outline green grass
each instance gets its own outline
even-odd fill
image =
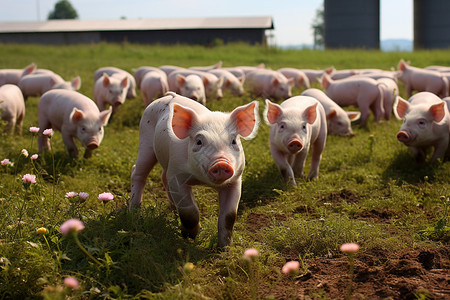
[[[0,166],[0,298],[38,298],[55,299],[63,295],[86,298],[126,299],[130,298],[185,299],[214,298],[239,299],[252,297],[252,283],[267,290],[276,286],[282,275],[278,271],[287,260],[303,257],[314,258],[340,255],[339,247],[342,243],[355,242],[361,245],[361,252],[380,247],[389,250],[406,249],[421,246],[434,247],[448,243],[448,205],[450,170],[448,161],[422,166],[415,163],[407,148],[396,140],[395,135],[402,122],[394,119],[375,124],[372,116],[366,129],[354,128],[356,135],[352,139],[329,136],[320,167],[319,179],[314,181],[298,178],[296,187],[285,186],[269,151],[269,127],[262,122],[255,140],[243,141],[246,157],[246,167],[243,179],[243,192],[233,235],[233,245],[223,252],[217,251],[217,193],[208,187],[194,187],[194,194],[201,213],[202,230],[195,241],[182,239],[178,217],[170,210],[160,178],[161,167],[157,165],[151,173],[145,189],[143,206],[139,215],[128,214],[126,206],[130,195],[130,171],[137,157],[138,145],[138,127],[143,108],[142,100],[139,95],[136,100],[128,100],[106,128],[103,142],[90,159],[71,161],[58,131],[52,139],[53,152],[44,152],[35,163],[20,154],[23,147],[32,154],[37,152],[37,138],[27,131],[30,126],[37,126],[37,97],[27,100],[23,136],[0,136],[0,159],[8,158],[15,163],[11,167]],[[284,50],[239,44],[209,48],[198,46],[150,46],[127,44],[95,44],[72,46],[1,45],[0,68],[22,68],[34,61],[41,68],[48,68],[68,79],[80,75],[82,79],[82,93],[92,98],[94,70],[104,66],[115,66],[128,70],[145,65],[157,66],[171,64],[183,66],[210,65],[222,60],[225,66],[265,64],[269,68],[291,67],[323,69],[333,65],[338,69],[351,68],[376,68],[389,69],[396,66],[401,57],[411,61],[413,66],[450,65],[449,51],[423,51],[407,53],[354,50],[319,51],[303,50]],[[62,236],[58,227],[69,218],[79,218],[87,227],[77,235],[81,243],[103,266],[98,265],[81,251],[72,236]],[[250,102],[253,98],[248,94],[240,98],[226,95],[224,99],[206,103],[211,110],[231,111],[234,107]],[[260,251],[259,263],[254,271],[242,257],[244,250],[253,247]],[[87,202],[80,203],[64,197],[70,191],[90,193]],[[81,288],[73,291],[63,287],[63,277],[72,276],[79,280]],[[37,174],[37,183],[26,188],[20,179],[27,173]],[[113,202],[104,204],[96,198],[101,192],[112,192],[115,197]],[[44,236],[36,233],[38,227],[45,227],[48,231]],[[188,262],[195,264],[192,271],[182,267]],[[364,218],[368,213],[378,215],[379,219]],[[353,198],[335,197],[341,194],[349,195]],[[263,99],[259,99],[262,113]]]

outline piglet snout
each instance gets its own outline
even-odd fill
[[[208,172],[209,177],[211,178],[213,182],[217,183],[221,183],[230,178],[233,176],[234,172],[233,168],[228,160],[223,159],[219,159],[211,166]]]
[[[410,136],[407,132],[403,131],[399,131],[397,134],[397,138],[400,142],[405,143],[409,142],[410,138]]]
[[[296,139],[294,139],[290,141],[287,146],[289,151],[292,153],[296,153],[302,149],[303,147],[303,145],[300,140]]]
[[[87,147],[87,148],[92,150],[97,148],[98,147],[98,143],[94,142],[92,142],[88,144]]]

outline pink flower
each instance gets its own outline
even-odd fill
[[[345,253],[354,253],[358,251],[359,249],[359,245],[355,243],[345,243],[341,245],[340,250]]]
[[[39,129],[41,128],[37,127],[30,127],[29,130],[30,132],[35,133],[39,132]]]
[[[282,268],[282,273],[287,274],[294,274],[298,272],[299,270],[300,265],[298,261],[288,261]]]
[[[259,254],[258,250],[254,248],[249,248],[244,251],[244,257],[248,259],[252,259],[257,257]]]
[[[28,151],[26,149],[22,149],[21,151],[22,155],[24,155],[26,157],[30,156],[29,155]]]
[[[31,159],[32,160],[36,160],[38,158],[38,154],[34,154],[30,157]]]
[[[88,198],[89,194],[85,192],[80,192],[78,195],[81,199],[86,200]]]
[[[77,279],[73,277],[67,277],[65,278],[64,279],[64,285],[73,289],[77,289],[79,287],[79,283]]]
[[[80,220],[76,219],[70,219],[66,221],[60,226],[60,230],[62,234],[66,235],[73,231],[73,232],[77,232],[83,230],[85,227],[83,223]]]
[[[51,137],[53,134],[53,129],[49,128],[51,129],[46,129],[43,131],[43,135],[45,135]]]
[[[114,199],[114,198],[113,194],[108,192],[103,192],[105,193],[102,193],[98,195],[98,199],[104,202],[105,203]]]
[[[22,178],[23,182],[27,184],[36,183],[36,176],[31,174],[25,174]]]
[[[65,195],[66,198],[72,198],[78,195],[78,193],[74,192],[67,192]]]
[[[6,158],[1,161],[1,165],[4,166],[11,165],[12,164],[9,159]]]

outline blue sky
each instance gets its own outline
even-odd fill
[[[314,18],[316,9],[322,4],[324,0],[220,0],[92,0],[69,0],[77,11],[81,20],[109,19],[114,20],[123,16],[128,19],[151,18],[169,18],[239,16],[272,16],[274,20],[274,43],[280,45],[313,44],[312,32],[310,26]],[[380,0],[381,11],[380,24],[380,39],[413,39],[413,0]],[[0,22],[9,21],[27,21],[46,20],[48,14],[53,8],[57,0],[0,0]]]

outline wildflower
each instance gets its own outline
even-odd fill
[[[244,251],[244,258],[248,259],[252,259],[256,258],[259,254],[258,250],[254,248],[249,248]]]
[[[98,198],[100,200],[104,202],[102,203],[105,203],[114,199],[114,198],[113,194],[108,192],[105,192],[100,194],[99,193]]]
[[[35,133],[39,132],[39,129],[41,128],[37,127],[30,127],[29,130],[30,132]]]
[[[12,165],[12,164],[9,159],[6,158],[2,160],[1,163],[2,166]]]
[[[36,232],[38,234],[45,234],[49,231],[44,227],[41,227],[37,229]]]
[[[31,174],[25,174],[22,178],[23,182],[26,184],[36,183],[36,176]]]
[[[43,135],[45,135],[51,137],[53,134],[53,129],[49,128],[51,129],[46,129],[43,131]]]
[[[89,194],[85,192],[80,192],[78,195],[81,199],[86,200],[88,198]]]
[[[64,285],[73,289],[77,289],[79,287],[79,283],[77,279],[73,277],[67,277],[65,278],[64,279]]]
[[[299,270],[300,265],[298,261],[288,261],[282,268],[282,273],[291,275],[296,274]]]
[[[355,243],[345,243],[341,245],[340,250],[345,253],[354,253],[358,251],[359,247],[359,245]]]
[[[79,194],[75,192],[67,192],[65,195],[66,198],[72,198],[77,196]]]
[[[32,160],[36,160],[38,158],[38,154],[34,154],[30,157],[31,159]]]
[[[26,149],[22,149],[21,151],[22,155],[24,155],[26,157],[30,156],[29,155],[28,151]]]
[[[66,221],[60,226],[60,230],[62,234],[66,235],[70,233],[71,232],[77,232],[83,230],[85,227],[83,223],[79,220],[75,219],[70,219]]]

